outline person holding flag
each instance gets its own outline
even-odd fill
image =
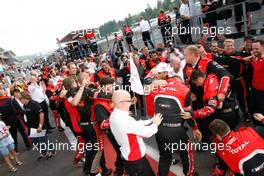
[[[134,98],[136,92],[139,96],[138,97],[140,101],[140,104],[144,106],[142,107],[145,107],[144,99],[143,94],[144,96],[144,89],[141,81],[144,77],[144,71],[143,67],[139,61],[139,59],[137,55],[130,55],[130,77],[129,81],[131,84],[131,89],[133,92]],[[145,115],[145,111],[143,110],[146,108],[141,108],[141,115]],[[137,115],[136,105],[134,105],[135,107],[135,115]]]

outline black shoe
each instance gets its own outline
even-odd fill
[[[40,156],[36,159],[39,160],[40,160],[46,157],[47,157],[48,153],[43,153],[45,154],[40,154]]]
[[[57,127],[50,127],[52,126],[48,127],[49,130],[55,129]]]
[[[114,171],[114,176],[123,176],[124,172],[125,171],[119,168],[116,168],[115,173]]]
[[[113,170],[111,169],[112,168],[108,169],[102,172],[101,175],[104,176],[108,176],[112,174]]]
[[[177,159],[172,159],[171,165],[175,165],[179,163],[181,161]]]
[[[199,176],[199,173],[198,172],[194,172],[194,176]]]
[[[100,173],[89,173],[83,172],[83,176],[95,176],[99,174]]]
[[[245,113],[244,116],[244,121],[247,123],[251,122],[251,115],[249,113]]]
[[[29,151],[32,149],[32,145],[28,145],[27,147],[26,145],[26,150]]]
[[[56,152],[54,151],[52,152],[48,152],[47,156],[47,160],[55,156],[56,156]]]
[[[82,161],[78,161],[80,162],[75,163],[77,162],[73,162],[74,167],[76,168],[83,167],[84,166],[84,162]],[[88,175],[89,175],[89,174],[88,173]]]
[[[63,132],[65,129],[61,127],[58,127],[58,131],[61,132]]]
[[[46,132],[48,134],[54,133],[53,132],[53,130],[52,132],[49,128]]]

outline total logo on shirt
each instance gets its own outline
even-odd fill
[[[241,145],[234,149],[232,149],[229,151],[233,154],[236,154],[244,149],[249,143],[249,141],[244,141]]]

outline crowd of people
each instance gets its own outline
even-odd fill
[[[249,36],[244,38],[244,43],[238,49],[234,39],[226,38],[222,35],[211,41],[207,47],[203,39],[197,44],[193,44],[191,34],[179,35],[182,43],[187,44],[183,49],[174,45],[172,31],[172,19],[164,11],[160,11],[160,15],[157,19],[163,42],[156,43],[151,40],[151,27],[148,21],[141,16],[139,26],[145,46],[139,49],[133,44],[133,30],[129,25],[125,25],[123,29],[124,39],[116,33],[114,44],[115,52],[100,52],[97,48],[97,44],[93,41],[81,46],[73,45],[66,48],[67,54],[63,56],[53,55],[53,59],[39,62],[25,68],[13,66],[8,66],[0,62],[0,153],[11,172],[16,172],[23,163],[18,156],[19,147],[18,132],[20,133],[27,150],[31,150],[34,145],[40,149],[38,159],[56,157],[56,151],[48,148],[44,150],[39,147],[43,144],[48,144],[55,128],[61,133],[68,127],[77,139],[77,146],[72,162],[74,166],[82,166],[84,175],[91,176],[96,175],[100,172],[102,176],[113,175],[118,176],[126,175],[137,176],[168,176],[174,153],[179,153],[184,175],[189,176],[198,175],[199,170],[195,169],[192,144],[197,141],[201,147],[212,144],[217,144],[217,152],[215,156],[216,165],[210,174],[216,176],[232,175],[260,176],[264,175],[264,78],[262,74],[264,67],[264,41],[255,39]],[[146,156],[146,148],[143,138],[155,137],[159,152],[158,170],[154,172]],[[176,20],[176,25],[190,26],[191,13],[187,0],[183,0],[179,9],[175,8]],[[106,140],[111,144],[116,154],[114,171],[107,166],[108,162],[105,156]],[[130,75],[138,75],[139,86],[143,85],[143,92],[134,92],[131,87],[135,82]],[[210,12],[218,7],[217,1],[211,1],[206,2],[203,12]],[[216,26],[216,13],[206,13],[209,26]],[[241,16],[238,5],[235,10],[237,22]],[[185,148],[174,150],[175,145],[179,146],[184,143]],[[127,51],[122,43],[125,38],[128,45]],[[92,32],[86,38],[96,39]],[[211,152],[200,148],[199,152]],[[238,31],[241,31],[241,25],[237,24]],[[93,147],[87,148],[80,147],[88,145]],[[51,126],[54,120],[56,127]],[[136,67],[136,74],[132,64]]]
[[[174,151],[166,149],[167,144],[177,144],[182,143],[190,147],[193,137],[203,145],[214,143],[221,144],[228,144],[230,148],[217,149],[217,165],[213,170],[213,175],[223,175],[229,171],[238,175],[263,175],[264,171],[264,142],[263,138],[264,106],[264,79],[262,72],[264,65],[264,41],[246,37],[239,51],[235,50],[235,39],[224,39],[223,48],[218,47],[218,41],[211,41],[207,52],[202,44],[190,45],[181,49],[176,47],[169,41],[165,47],[163,43],[158,43],[154,49],[150,50],[146,46],[139,50],[133,47],[130,53],[123,52],[115,57],[110,57],[106,53],[88,56],[78,60],[66,60],[62,59],[57,63],[44,62],[25,69],[1,65],[3,69],[0,87],[0,110],[2,122],[0,124],[0,151],[12,173],[17,170],[13,165],[9,158],[15,159],[17,165],[22,165],[16,154],[19,150],[17,135],[19,130],[28,151],[35,145],[47,142],[54,129],[50,122],[53,117],[57,128],[61,133],[64,129],[61,125],[61,120],[71,129],[79,144],[92,144],[92,149],[83,151],[77,147],[73,161],[74,165],[82,164],[84,175],[97,175],[101,167],[101,175],[109,175],[113,172],[107,165],[104,150],[105,136],[113,147],[116,155],[114,175],[155,175],[145,156],[145,145],[142,138],[155,135],[160,155],[157,175],[162,176],[168,175]],[[189,176],[197,174],[194,170],[194,164],[193,151],[191,147],[179,151],[183,167],[183,173]],[[136,65],[139,78],[144,88],[144,95],[137,94],[130,89],[131,61]],[[55,157],[56,150],[41,150],[38,159]],[[30,137],[33,129],[38,133],[45,131],[44,136]],[[187,134],[188,129],[192,131],[192,136]],[[251,126],[241,128],[241,124]]]

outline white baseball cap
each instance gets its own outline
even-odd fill
[[[169,72],[169,68],[167,63],[162,62],[160,63],[156,66],[156,69],[158,73],[163,72]]]

